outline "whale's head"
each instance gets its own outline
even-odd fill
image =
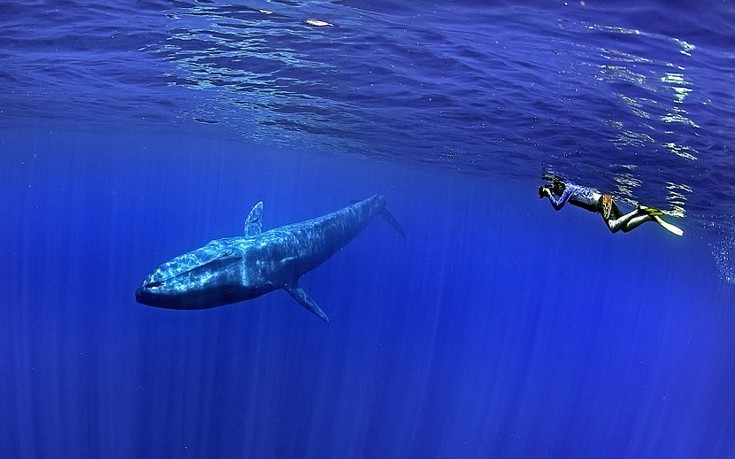
[[[238,247],[229,239],[214,240],[201,248],[175,258],[161,265],[148,275],[136,292],[136,300],[141,304],[170,309],[204,309],[253,298],[265,293],[262,286],[248,286],[245,281],[248,277],[245,271],[247,247]]]

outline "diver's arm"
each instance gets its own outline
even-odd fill
[[[551,203],[555,210],[560,210],[566,203],[569,199],[572,193],[571,187],[567,186],[564,190],[561,196],[557,198],[557,197],[550,192],[548,196]]]

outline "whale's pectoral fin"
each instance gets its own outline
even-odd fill
[[[245,222],[244,229],[244,235],[247,237],[251,237],[259,235],[262,231],[262,213],[263,205],[262,201],[256,204],[252,209],[249,214]]]
[[[324,320],[329,325],[329,318],[309,295],[296,283],[293,284],[284,286],[284,289],[297,301],[304,307]]]
[[[385,208],[383,208],[380,212],[381,217],[385,219],[390,226],[405,240],[406,236],[404,231],[392,213]]]

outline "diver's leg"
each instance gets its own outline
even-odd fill
[[[624,232],[628,232],[647,221],[651,221],[652,217],[647,214],[643,213],[637,209],[636,209],[616,219],[610,219],[606,220],[606,224],[612,233],[615,233],[620,230]]]
[[[648,221],[653,221],[653,219],[650,215],[646,214],[639,214],[629,219],[625,225],[621,228],[623,232],[628,232],[634,229],[644,223]]]

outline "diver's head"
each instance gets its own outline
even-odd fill
[[[561,196],[563,194],[566,187],[565,183],[560,179],[554,179],[551,183],[547,183],[539,188],[539,196],[544,198],[544,189],[548,190],[549,195]]]
[[[565,183],[562,180],[558,179],[552,183],[550,187],[551,191],[554,195],[560,196],[563,194],[566,187]]]
[[[565,190],[565,179],[560,176],[548,173],[542,175],[542,181],[548,182],[545,186],[549,188],[553,192],[559,191],[557,192],[561,193]]]

